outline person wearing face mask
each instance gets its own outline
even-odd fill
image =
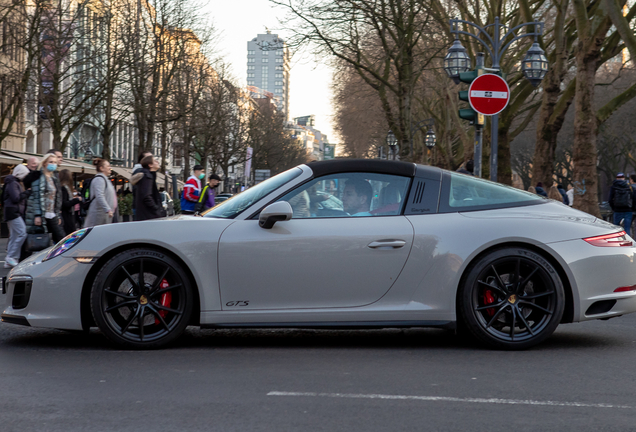
[[[58,167],[57,156],[51,153],[44,156],[40,165],[40,175],[30,185],[32,192],[27,201],[25,219],[28,233],[37,233],[41,226],[45,232],[51,233],[55,244],[65,237],[62,227],[61,210],[62,201],[61,190],[61,186],[58,179],[54,174]]]
[[[181,200],[181,212],[184,214],[194,214],[196,205],[199,200],[201,192],[201,182],[205,177],[204,169],[202,165],[195,165],[193,168],[193,175],[189,177],[185,184]]]

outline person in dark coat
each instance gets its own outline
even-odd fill
[[[159,162],[151,155],[143,158],[141,162],[142,167],[141,171],[131,177],[131,183],[136,184],[135,202],[136,214],[135,221],[140,221],[166,217],[166,211],[163,209],[162,202],[156,183],[156,173],[160,166]]]
[[[543,186],[542,182],[538,182],[535,188],[536,193],[547,198],[549,196],[543,187]]]
[[[8,226],[10,233],[4,267],[9,268],[16,266],[20,258],[22,246],[27,236],[25,223],[23,218],[26,204],[26,200],[30,194],[30,190],[25,191],[20,183],[29,173],[29,169],[24,165],[19,164],[14,168],[12,174],[7,176],[5,180],[3,192],[3,217]]]
[[[471,160],[468,160],[465,164],[465,166],[461,166],[456,172],[468,175],[475,175],[473,174],[474,168],[474,162],[471,158]]]
[[[79,197],[74,197],[73,190],[73,183],[71,174],[69,170],[64,169],[59,172],[59,178],[61,186],[62,198],[62,209],[61,211],[63,224],[62,224],[66,235],[69,235],[77,230],[77,223],[75,215],[74,207],[82,201]]]
[[[624,173],[618,173],[610,189],[609,204],[613,211],[613,223],[618,226],[623,219],[624,223],[624,228],[627,235],[630,235],[632,218],[633,196],[633,191],[630,185],[625,178]]]

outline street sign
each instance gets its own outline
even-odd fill
[[[268,169],[255,169],[254,172],[254,176],[255,184],[257,184],[271,177],[271,171]]]
[[[506,81],[498,75],[492,74],[483,74],[474,79],[469,88],[468,95],[468,99],[471,106],[478,113],[489,116],[495,115],[502,111],[508,104],[510,97],[510,90]]]

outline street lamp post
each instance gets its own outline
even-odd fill
[[[499,17],[495,17],[495,23],[483,27],[468,21],[455,18],[450,20],[450,32],[455,35],[455,40],[444,61],[444,68],[447,74],[457,85],[460,81],[460,73],[470,71],[470,60],[465,49],[459,40],[460,33],[469,36],[477,40],[486,50],[490,56],[492,63],[492,68],[483,68],[483,70],[500,74],[500,60],[512,43],[524,37],[534,37],[534,42],[523,61],[521,67],[522,71],[531,84],[536,87],[544,77],[548,69],[548,61],[538,43],[538,37],[543,34],[544,22],[529,22],[520,24],[508,30],[501,36],[502,29],[506,31],[507,27],[499,22]],[[498,113],[491,117],[491,143],[490,176],[492,181],[497,181],[498,131]],[[459,29],[461,23],[472,27],[477,30],[477,34]],[[522,34],[516,34],[519,29],[532,26],[532,30]],[[486,31],[492,27],[493,36]],[[475,154],[475,166],[479,162]]]
[[[413,150],[413,137],[417,132],[425,127],[429,127],[428,128],[425,139],[425,144],[428,148],[429,142],[430,141],[426,141],[432,134],[432,139],[435,140],[435,135],[432,128],[435,125],[433,117],[428,119],[422,120],[416,124],[411,126],[410,135],[410,155],[412,158],[414,153]],[[433,140],[433,147],[435,144]]]
[[[392,131],[393,130],[389,130],[389,131],[386,138],[386,142],[389,148],[389,157],[387,157],[391,160],[397,160],[397,155],[399,150],[399,146],[397,145],[398,141],[395,135]]]

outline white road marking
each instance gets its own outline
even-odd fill
[[[409,400],[432,401],[469,403],[501,404],[518,405],[554,406],[573,407],[600,408],[636,409],[636,406],[619,405],[600,403],[570,402],[550,401],[525,400],[490,398],[464,398],[452,397],[430,396],[389,395],[377,394],[352,394],[330,393],[304,392],[291,392],[271,391],[266,396],[310,397],[342,398],[357,399],[372,399],[395,400]]]

